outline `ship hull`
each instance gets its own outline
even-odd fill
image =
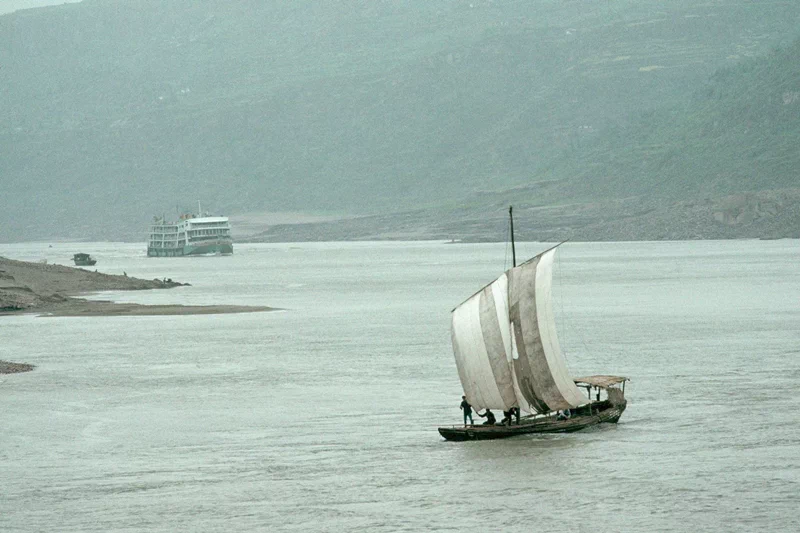
[[[228,255],[233,254],[233,245],[229,242],[215,242],[213,243],[205,243],[191,244],[174,248],[160,248],[148,247],[147,255],[151,257],[168,257],[185,256],[208,255],[218,255],[216,254]]]
[[[553,417],[533,417],[523,418],[519,424],[505,425],[478,425],[443,427],[438,428],[440,434],[445,440],[454,441],[489,440],[507,438],[525,434],[561,433],[579,431],[583,429],[603,423],[616,423],[626,408],[626,402],[613,404],[607,401],[592,403],[590,414],[588,405],[572,410],[576,413],[567,420],[557,420]]]
[[[184,251],[183,255],[202,255],[223,254],[227,255],[233,253],[233,248],[232,243],[218,242],[216,243],[192,244],[184,246]]]

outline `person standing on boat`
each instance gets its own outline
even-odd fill
[[[478,415],[484,418],[487,418],[486,422],[483,423],[483,425],[495,425],[496,421],[495,415],[488,409],[486,409],[484,414],[477,412]]]
[[[516,417],[516,424],[519,425],[520,421],[520,412],[518,407],[512,407],[507,411],[503,411],[504,417],[501,421],[501,425],[507,425],[509,426],[513,424],[513,418]]]
[[[462,396],[462,401],[459,408],[463,411],[464,423],[465,427],[467,423],[467,419],[469,419],[471,425],[475,425],[474,424],[472,413],[472,406],[466,401],[466,396]]]

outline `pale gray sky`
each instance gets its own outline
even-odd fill
[[[0,15],[12,12],[17,10],[38,7],[68,3],[75,3],[81,0],[0,0]]]

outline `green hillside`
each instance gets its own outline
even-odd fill
[[[198,199],[215,212],[286,211],[364,213],[438,205],[485,190],[501,190],[542,180],[560,180],[560,185],[534,201],[562,201],[599,192],[609,198],[629,193],[679,196],[698,190],[721,191],[771,186],[775,179],[753,174],[762,158],[778,173],[780,151],[771,145],[756,153],[744,134],[724,130],[715,138],[741,157],[745,145],[753,162],[736,173],[714,174],[716,167],[700,154],[714,150],[712,136],[703,136],[696,158],[707,166],[686,168],[684,146],[655,128],[647,145],[638,146],[642,112],[652,109],[649,121],[693,135],[709,124],[696,89],[717,69],[731,64],[709,87],[726,87],[725,76],[737,76],[734,65],[785,41],[797,29],[800,5],[722,1],[705,4],[682,0],[666,4],[652,0],[597,3],[589,0],[464,2],[390,1],[251,2],[87,0],[81,3],[19,12],[0,17],[0,76],[5,95],[0,102],[0,218],[0,240],[40,238],[141,239],[151,215],[193,206]],[[610,130],[615,135],[599,141],[600,132]],[[683,122],[692,109],[692,126]]]

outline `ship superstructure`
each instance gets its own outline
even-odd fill
[[[180,215],[178,222],[167,222],[164,217],[155,217],[149,233],[147,255],[151,257],[167,257],[191,255],[227,254],[233,253],[230,225],[227,217],[217,216],[200,216],[192,214]]]

